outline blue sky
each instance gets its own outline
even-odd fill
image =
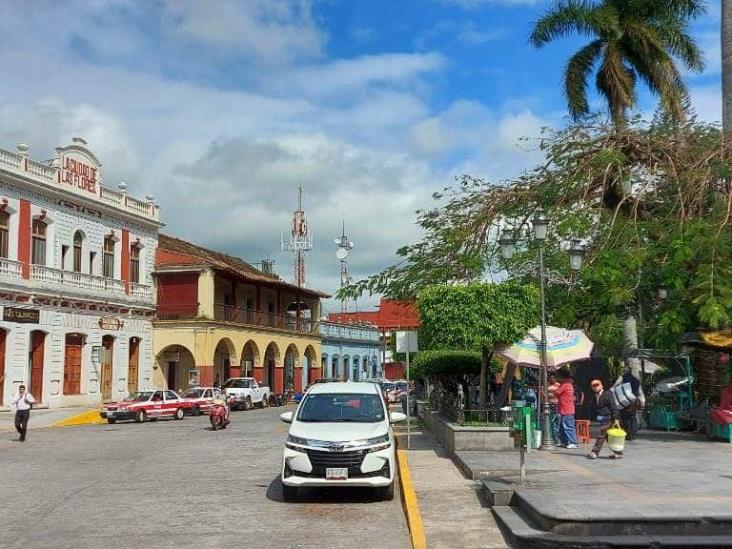
[[[516,175],[540,159],[538,151],[516,144],[521,137],[537,137],[542,126],[564,124],[565,109],[561,89],[561,73],[566,60],[586,39],[572,36],[538,51],[526,44],[531,25],[552,3],[542,0],[221,0],[215,3],[192,0],[37,0],[31,3],[11,0],[0,4],[0,28],[4,41],[0,56],[4,71],[0,86],[0,147],[13,148],[18,141],[30,142],[32,157],[49,158],[52,148],[80,135],[104,163],[103,176],[108,186],[124,180],[137,196],[152,192],[160,203],[167,232],[256,261],[268,254],[276,258],[280,275],[291,278],[290,259],[279,251],[280,231],[287,230],[299,183],[304,186],[316,247],[308,262],[308,283],[331,292],[338,286],[338,267],[332,243],[344,214],[356,247],[351,258],[353,277],[367,276],[392,262],[395,248],[418,237],[413,210],[430,205],[430,194],[464,173],[495,179]],[[694,24],[694,35],[708,53],[708,70],[687,80],[701,118],[717,121],[721,108],[719,89],[719,0],[709,2],[709,14]],[[645,114],[653,110],[653,99],[643,92],[640,108]]]

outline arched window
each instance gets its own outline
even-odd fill
[[[140,255],[141,247],[139,243],[135,243],[131,246],[130,255],[130,281],[134,283],[140,283]]]
[[[115,241],[113,236],[110,235],[105,237],[104,241],[103,258],[103,276],[109,278],[114,278],[115,270],[114,268],[115,264]]]
[[[4,258],[8,258],[9,248],[9,221],[10,217],[8,213],[4,211],[0,211],[0,257]]]
[[[80,231],[76,231],[73,238],[73,272],[81,272],[82,268],[82,253],[83,235]]]
[[[46,246],[47,224],[42,219],[38,218],[33,220],[32,225],[32,264],[39,265],[46,265]]]

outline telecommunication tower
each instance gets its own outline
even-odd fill
[[[281,250],[295,254],[294,267],[294,282],[299,287],[305,286],[305,253],[312,251],[312,237],[302,204],[302,200],[303,190],[301,185],[299,188],[298,209],[294,212],[291,233],[291,237],[289,241],[285,241],[281,233]]]
[[[354,247],[354,243],[347,236],[345,232],[345,220],[344,218],[342,228],[342,236],[334,238],[334,243],[337,245],[336,256],[340,263],[341,289],[353,281],[349,274],[348,269],[347,258],[351,249]],[[341,304],[342,312],[348,312],[348,301],[345,297],[341,299]]]

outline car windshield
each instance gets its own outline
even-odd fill
[[[388,391],[395,389],[395,385],[391,383],[385,383],[383,386],[383,390]]]
[[[139,402],[148,400],[152,394],[152,392],[138,392],[131,395],[124,399],[124,401],[129,402]]]
[[[298,421],[305,422],[348,422],[371,423],[384,421],[384,411],[380,395],[374,394],[352,393],[320,393],[307,395],[298,414]]]
[[[182,395],[183,398],[200,398],[202,397],[205,390],[201,388],[193,388],[195,389],[190,389],[184,392]]]
[[[222,388],[226,389],[227,388],[251,388],[251,380],[247,379],[229,379],[223,384]]]

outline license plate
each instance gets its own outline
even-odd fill
[[[337,480],[346,480],[348,477],[348,468],[326,468],[326,479]]]

